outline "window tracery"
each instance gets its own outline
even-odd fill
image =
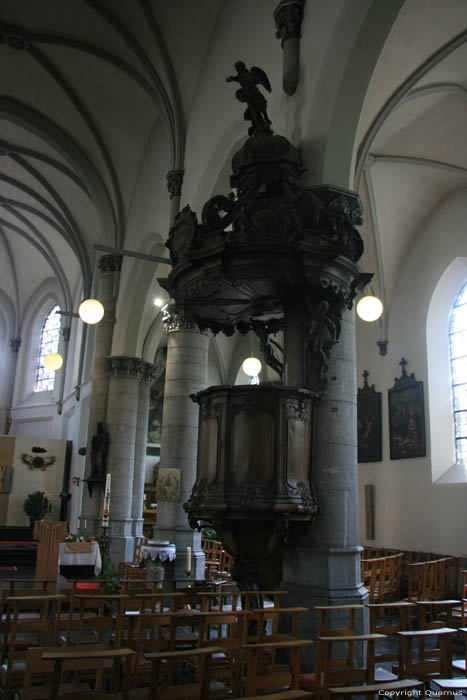
[[[47,316],[42,327],[39,349],[39,355],[36,375],[35,392],[53,390],[55,378],[55,371],[47,368],[45,365],[45,356],[50,353],[54,353],[58,352],[61,321],[60,308],[57,304],[51,310]]]
[[[449,337],[453,402],[456,455],[456,462],[467,467],[467,281],[458,296],[452,308],[449,331]]]

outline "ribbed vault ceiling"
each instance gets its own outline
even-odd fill
[[[90,291],[95,243],[122,246],[127,218],[139,170],[153,127],[160,119],[165,126],[171,155],[165,171],[183,166],[185,126],[202,60],[222,0],[179,0],[175,3],[157,0],[2,0],[0,7],[0,284],[16,308],[18,329],[30,298],[46,278],[57,278],[68,309],[83,285],[85,293]]]

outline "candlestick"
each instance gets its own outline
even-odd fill
[[[111,475],[109,472],[106,477],[106,484],[105,488],[103,509],[102,522],[102,527],[108,527],[109,523],[110,500],[111,480]]]

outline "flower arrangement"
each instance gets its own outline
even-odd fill
[[[66,542],[95,542],[97,538],[89,536],[91,537],[80,536],[76,534],[69,533],[68,532],[63,541]]]
[[[46,491],[36,491],[28,495],[23,505],[23,508],[30,521],[31,526],[37,520],[42,520],[46,514],[51,512],[52,508],[51,497],[50,493]]]

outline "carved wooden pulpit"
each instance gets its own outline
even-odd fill
[[[67,532],[67,522],[58,522],[36,521],[34,528],[34,539],[39,541],[38,547],[35,574],[35,580],[40,580],[49,579],[56,580],[58,572],[59,543],[64,539]]]

